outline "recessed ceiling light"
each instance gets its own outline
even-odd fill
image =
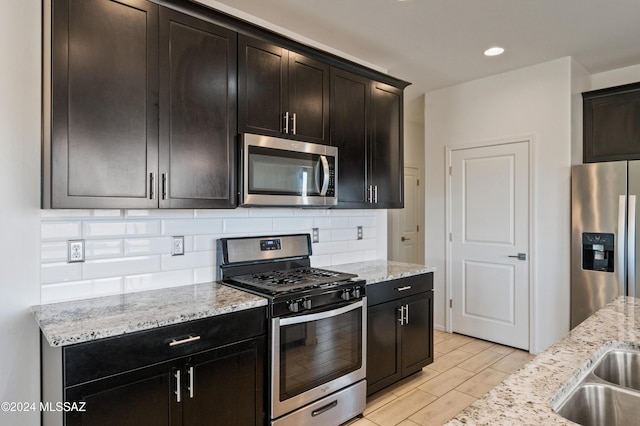
[[[496,56],[501,54],[504,52],[504,48],[496,46],[497,47],[492,47],[486,50],[484,53],[485,56]]]

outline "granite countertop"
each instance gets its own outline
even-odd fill
[[[366,279],[368,285],[383,281],[386,281],[416,275],[437,271],[435,267],[430,266],[383,260],[376,260],[374,261],[366,261],[332,266],[331,269],[340,272],[357,274],[361,278]]]
[[[169,325],[267,305],[267,299],[216,283],[206,283],[119,295],[36,306],[32,307],[32,311],[43,333],[51,346],[57,347]]]
[[[618,346],[634,346],[640,343],[640,299],[621,296],[594,314],[574,329],[565,337],[537,356],[517,372],[507,378],[502,383],[452,419],[447,425],[520,425],[575,424],[557,414],[551,408],[551,403],[559,400],[569,392],[575,384],[581,380],[594,360],[608,348]]]

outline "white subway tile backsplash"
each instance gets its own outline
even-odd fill
[[[320,243],[313,244],[312,266],[330,268],[332,265],[365,260],[374,260],[378,252],[377,226],[381,217],[380,212],[371,210],[296,209],[292,208],[239,208],[221,210],[43,210],[41,226],[41,267],[42,303],[92,297],[214,281],[216,276],[216,243],[219,238],[230,238],[279,233],[310,233],[313,227],[319,228]],[[85,238],[86,263],[67,264],[67,240]],[[184,236],[185,256],[171,256],[172,236]],[[356,226],[364,226],[364,240],[357,241]]]
[[[198,209],[194,210],[194,218],[233,218],[248,217],[251,209],[243,208],[236,208],[238,209],[202,210]]]
[[[227,218],[223,220],[223,233],[238,233],[242,232],[251,233],[271,233],[273,230],[273,219],[269,218],[237,218],[239,219],[231,218]]]
[[[123,253],[123,240],[119,239],[113,240],[85,240],[85,260],[90,260],[104,258],[122,257]]]
[[[41,225],[41,238],[43,241],[52,240],[59,240],[76,239],[81,238],[82,233],[81,222],[79,221],[43,221]],[[47,211],[46,209],[41,211]]]
[[[83,234],[85,238],[115,237],[138,236],[149,236],[160,235],[160,220],[149,220],[147,221],[83,221]]]
[[[161,270],[165,271],[166,270],[191,269],[209,266],[214,267],[216,260],[216,252],[212,251],[199,251],[197,252],[186,252],[184,255],[174,256],[167,254],[161,256]]]
[[[59,263],[45,263],[41,265],[41,283],[45,284],[50,283],[62,282],[77,281],[82,279],[82,263],[71,263],[61,262]]]
[[[68,252],[67,241],[63,242],[45,242],[41,243],[41,263],[62,262],[66,262],[68,256]]]
[[[193,278],[193,270],[189,269],[181,270],[149,273],[136,275],[126,276],[124,278],[124,293],[136,292],[178,286],[189,285],[194,283]]]
[[[137,274],[153,271],[159,271],[161,263],[160,256],[155,255],[153,256],[122,257],[110,259],[88,260],[83,265],[83,279],[103,278]]]
[[[194,210],[165,209],[155,210],[137,210],[125,210],[125,218],[130,219],[138,220],[146,218],[153,219],[167,219],[171,218],[180,219],[190,219],[194,218]]]
[[[193,270],[194,276],[194,283],[203,283],[212,282],[216,281],[216,272],[215,267],[206,267],[202,268],[196,268]]]
[[[311,228],[314,227],[314,223],[313,218],[299,218],[290,217],[286,218],[273,218],[273,231],[284,233],[288,233],[296,231],[303,231],[307,233],[311,232]]]
[[[76,300],[104,296],[121,294],[123,289],[122,278],[111,278],[96,280],[78,281],[72,282],[43,285],[41,289],[41,304],[46,304],[72,300]]]
[[[187,235],[210,234],[218,233],[222,232],[222,228],[223,224],[222,219],[189,219],[191,220],[183,219],[170,219],[168,220],[162,220],[162,235]]]
[[[172,237],[156,237],[154,238],[130,238],[124,239],[124,255],[129,256],[149,255],[156,254],[171,253],[172,245]],[[187,238],[185,238],[185,251],[187,248]]]

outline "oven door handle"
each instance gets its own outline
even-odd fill
[[[366,300],[366,297],[356,302],[347,305],[333,310],[314,313],[306,315],[284,318],[277,318],[273,319],[281,326],[284,326],[297,324],[334,317],[363,307]]]

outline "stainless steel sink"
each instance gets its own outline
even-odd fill
[[[569,397],[556,412],[562,416],[576,423],[587,426],[632,425],[638,424],[640,412],[640,394],[606,384],[584,384],[579,386],[571,393]]]
[[[569,420],[582,425],[597,425],[601,426],[632,425],[638,424],[640,417],[640,349],[635,345],[620,341],[618,347],[614,346],[589,361],[586,365],[591,365],[577,379],[577,383],[568,391],[564,397],[554,397],[552,407],[555,412]]]
[[[605,381],[631,389],[640,390],[640,352],[628,350],[619,349],[607,352],[593,370],[593,374]]]

